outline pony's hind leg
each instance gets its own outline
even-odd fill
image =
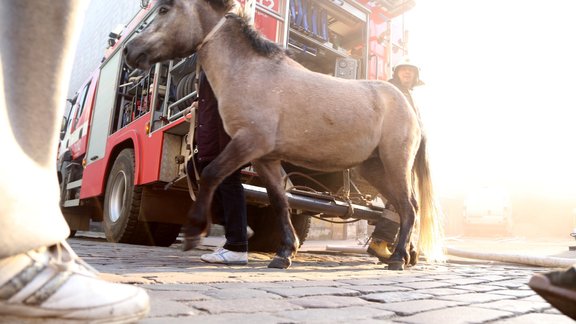
[[[234,137],[227,145],[223,151],[209,164],[203,169],[199,182],[199,190],[196,201],[188,215],[188,221],[184,230],[184,235],[183,250],[186,251],[196,247],[200,244],[201,237],[207,233],[211,222],[210,214],[214,192],[219,184],[228,176],[241,167],[260,155],[262,155],[262,149],[258,149],[258,145],[253,144],[249,141],[248,136],[243,136],[239,135]]]
[[[364,162],[357,168],[361,175],[385,197],[395,208],[400,217],[400,231],[398,237],[396,246],[393,253],[389,259],[385,261],[388,265],[388,269],[393,270],[402,270],[405,264],[411,263],[409,254],[407,248],[415,217],[415,200],[413,200],[409,184],[402,167],[397,164],[393,166],[385,167],[381,160],[377,158],[373,158]]]
[[[279,268],[283,269],[288,268],[291,264],[291,260],[296,254],[299,242],[292,224],[289,211],[289,206],[282,182],[282,170],[280,160],[257,160],[252,163],[255,169],[263,181],[267,190],[269,196],[270,202],[274,209],[276,216],[280,217],[281,231],[282,235],[281,244],[277,251],[276,255],[268,266],[270,268]]]

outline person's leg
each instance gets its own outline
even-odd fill
[[[69,229],[58,208],[59,194],[55,168],[58,127],[65,101],[65,96],[70,74],[70,63],[73,59],[71,48],[80,28],[79,23],[86,1],[60,1],[5,0],[0,7],[0,53],[2,65],[0,72],[0,136],[3,155],[0,159],[0,257],[5,257],[62,241],[69,235]]]
[[[70,320],[81,322],[96,321],[122,323],[135,321],[148,313],[149,300],[145,290],[133,286],[110,283],[98,279],[95,271],[81,260],[63,240],[69,235],[69,229],[58,207],[59,195],[55,164],[58,120],[65,100],[65,90],[69,79],[74,41],[80,28],[79,22],[87,2],[78,0],[5,0],[0,7],[0,136],[3,155],[0,159],[0,316],[8,322],[21,322],[30,319],[50,319],[54,322]]]
[[[225,222],[225,229],[226,243],[223,248],[231,251],[240,252],[248,252],[247,223],[247,214],[244,190],[241,181],[241,172],[238,170],[224,180],[218,189],[219,199],[221,203]]]
[[[380,261],[385,262],[392,254],[396,240],[400,225],[398,221],[392,220],[385,217],[381,217],[376,224],[372,236],[367,252],[371,255],[377,257]],[[392,214],[392,212],[385,210],[386,214]],[[399,217],[397,214],[394,215]]]
[[[202,261],[213,263],[230,264],[237,264],[242,265],[248,263],[248,258],[247,215],[245,197],[241,181],[241,174],[239,169],[223,181],[216,190],[214,201],[219,204],[218,208],[222,213],[224,224],[226,242],[224,246],[209,254],[205,254],[200,257]]]

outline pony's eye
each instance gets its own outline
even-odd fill
[[[168,8],[164,7],[160,7],[158,10],[158,13],[161,14],[166,14],[168,12]]]

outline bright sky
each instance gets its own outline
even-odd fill
[[[430,139],[432,165],[438,189],[442,195],[453,195],[480,186],[501,186],[514,191],[538,193],[572,198],[576,201],[576,1],[568,0],[537,1],[533,0],[419,0],[408,18],[407,25],[410,30],[410,55],[413,61],[421,66],[421,76],[427,85],[416,90],[416,100],[422,111]]]

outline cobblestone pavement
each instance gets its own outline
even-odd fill
[[[139,323],[349,323],[354,321],[366,323],[574,323],[554,309],[526,285],[532,273],[550,270],[546,269],[482,261],[450,261],[444,264],[421,264],[404,271],[388,271],[366,254],[329,253],[312,249],[299,253],[289,270],[267,269],[272,254],[250,253],[248,266],[218,266],[202,263],[198,256],[214,248],[206,244],[191,252],[182,252],[178,243],[168,248],[106,243],[100,239],[70,239],[71,245],[80,256],[102,273],[102,277],[112,281],[135,284],[148,289],[152,303],[150,315]]]

